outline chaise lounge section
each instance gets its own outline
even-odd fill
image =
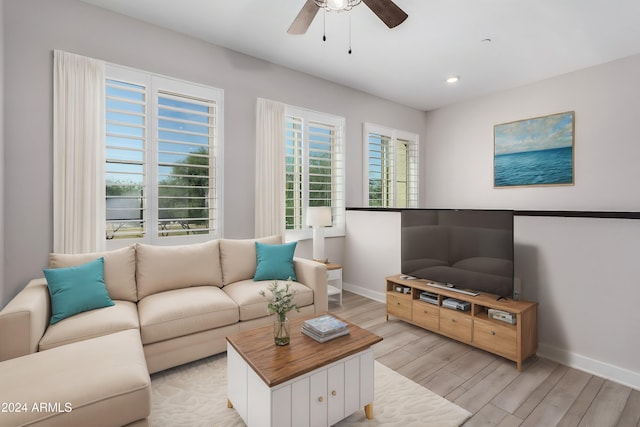
[[[150,379],[140,341],[139,333],[133,329],[107,335],[8,360],[0,363],[0,375],[2,382],[0,389],[0,401],[7,405],[0,415],[0,426],[45,426],[50,427],[99,426],[146,426],[151,404]]]

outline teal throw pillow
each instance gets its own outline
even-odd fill
[[[100,258],[78,266],[43,270],[48,285],[51,301],[52,316],[49,324],[54,324],[66,318],[82,312],[104,307],[113,306],[114,303],[109,296],[104,283],[104,258]]]
[[[256,242],[257,267],[254,277],[254,281],[269,280],[296,280],[293,261],[293,258],[297,242],[293,242],[285,244],[264,244]]]

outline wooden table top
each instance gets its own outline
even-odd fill
[[[285,346],[276,346],[274,342],[273,325],[258,328],[225,337],[228,341],[247,363],[262,379],[268,386],[272,387],[331,363],[364,350],[376,343],[382,341],[383,338],[343,319],[340,319],[349,325],[350,334],[322,343],[318,342],[302,333],[301,328],[303,322],[308,319],[318,317],[325,313],[320,313],[290,320],[291,336],[290,344]]]

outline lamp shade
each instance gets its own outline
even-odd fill
[[[307,208],[307,225],[314,228],[319,227],[328,227],[332,225],[332,216],[331,207],[325,207],[311,207]]]

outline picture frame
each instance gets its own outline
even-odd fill
[[[575,121],[575,111],[570,111],[494,125],[494,188],[502,188],[532,186],[551,186],[574,185],[575,180],[574,165]]]

